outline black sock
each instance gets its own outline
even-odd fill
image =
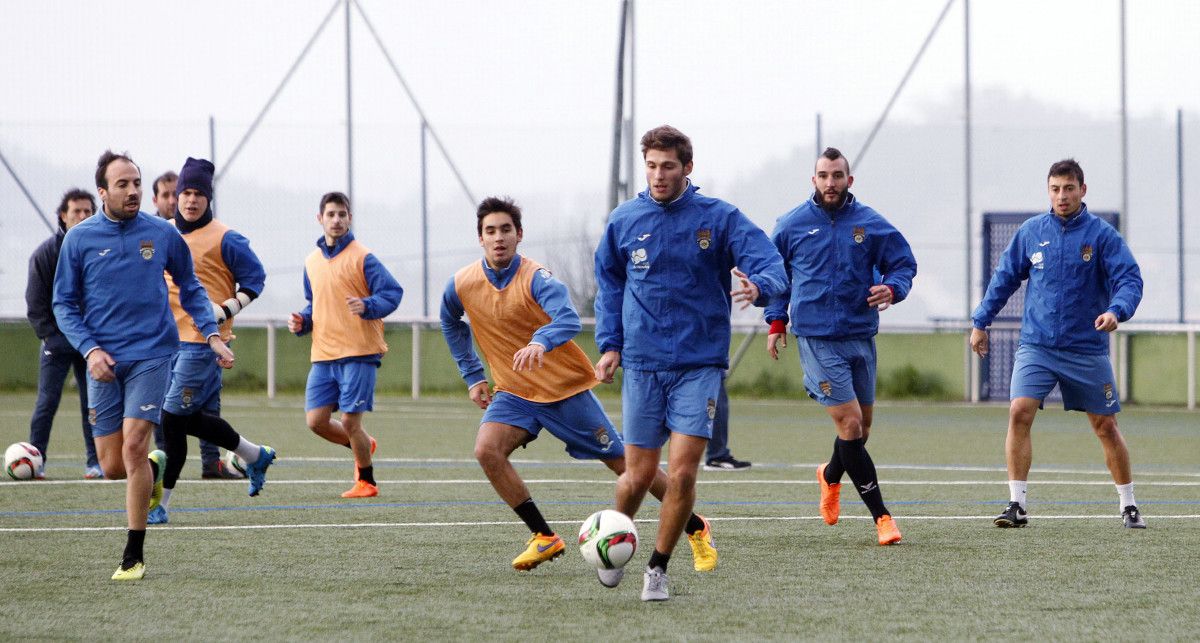
[[[696,514],[692,512],[685,526],[685,533],[692,534],[704,530],[704,521]]]
[[[358,467],[359,479],[372,485],[377,485],[377,484],[373,476],[373,466],[362,467]]]
[[[121,569],[127,569],[132,568],[136,563],[143,562],[143,549],[146,532],[143,528],[142,530],[128,530],[127,535],[127,543],[123,555]]]
[[[549,526],[534,502],[529,498],[512,509],[518,515],[527,526],[532,533],[548,536],[554,535],[554,531]]]
[[[839,454],[838,447],[839,438],[835,438],[834,448],[828,464],[825,469],[824,474],[824,479],[827,484],[839,484],[845,471]]]
[[[241,436],[229,423],[219,416],[205,412],[196,414],[195,431],[194,435],[230,451],[235,451],[241,442]]]
[[[877,476],[873,462],[865,448],[865,439],[846,441],[839,438],[837,442],[839,455],[844,466],[861,498],[876,520],[881,516],[889,513],[884,505],[881,493],[878,487]]]
[[[164,411],[162,417],[167,459],[167,465],[164,474],[164,487],[173,489],[185,464],[187,455],[187,433],[184,426],[191,421],[193,416],[180,416]]]
[[[658,568],[665,573],[671,555],[662,553],[655,549],[651,556],[647,566],[650,569]]]

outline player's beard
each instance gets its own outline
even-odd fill
[[[835,190],[837,197],[833,202],[826,201],[826,192],[820,192],[818,201],[823,208],[830,209],[838,209],[844,204],[847,197],[848,188],[840,190]]]

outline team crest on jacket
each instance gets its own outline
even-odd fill
[[[611,437],[605,427],[597,427],[594,432],[594,437],[603,450],[607,451],[612,444]]]
[[[709,398],[707,401],[707,417],[711,420],[715,419],[716,412],[717,406],[716,400]]]
[[[639,248],[631,252],[631,260],[634,265],[634,268],[644,270],[649,268],[647,253],[645,248]]]
[[[140,243],[140,251],[141,257],[145,260],[150,260],[153,256],[155,252],[154,246],[152,240],[142,240]]]
[[[1081,249],[1081,257],[1084,262],[1090,262],[1093,256],[1093,249],[1091,245],[1084,244]]]
[[[696,231],[696,239],[700,249],[707,250],[711,244],[711,230],[707,229],[702,229]]]
[[[855,227],[853,230],[853,239],[855,242],[860,244],[864,242],[866,237],[865,228],[861,227]]]

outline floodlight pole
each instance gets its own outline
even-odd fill
[[[815,152],[814,159],[820,156],[824,150],[823,148],[822,133],[822,117],[820,112],[817,112],[815,116]]]
[[[209,141],[210,145],[209,160],[215,167],[217,163],[216,152],[215,125],[215,119],[211,114],[208,120],[209,130]]]
[[[612,157],[608,208],[610,212],[618,205],[620,182],[621,145],[624,108],[624,79],[626,38],[630,0],[622,0],[621,6],[618,36],[616,79],[613,126]]]
[[[352,95],[351,30],[351,0],[344,0],[345,34],[345,67],[346,89],[346,138],[347,172],[346,193],[353,204],[353,137],[352,114]]]
[[[428,319],[430,315],[429,304],[429,297],[428,210],[427,187],[427,140],[428,124],[422,120],[421,125],[420,148],[421,182],[421,214],[422,246],[422,282],[423,304],[423,317]]]
[[[56,227],[52,224],[13,169],[4,155],[0,151],[0,161],[4,166],[17,185],[39,216],[48,229],[52,234],[56,232]]]
[[[1184,178],[1183,155],[1183,124],[1182,109],[1177,109],[1176,118],[1176,133],[1177,199],[1177,250],[1178,288],[1178,323],[1185,323],[1185,279],[1184,206]]]
[[[970,54],[970,0],[963,0],[964,60],[964,172],[965,207],[964,218],[965,263],[964,268],[964,299],[967,319],[970,319],[972,311],[972,289],[973,241],[972,231],[973,191],[972,172],[973,168],[972,139],[971,69]],[[970,390],[964,398],[971,401],[978,401],[979,393],[978,383],[980,364],[973,354],[968,343],[965,349],[965,366],[966,382]]]
[[[1121,215],[1118,220],[1119,230],[1128,244],[1128,208],[1129,204],[1128,197],[1128,141],[1127,87],[1126,76],[1126,0],[1119,0],[1119,47],[1120,59],[1119,63],[1120,91],[1121,181]]]

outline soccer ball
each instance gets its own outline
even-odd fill
[[[625,566],[635,553],[638,542],[638,534],[633,521],[627,516],[615,510],[602,510],[591,515],[584,522],[579,533],[579,547],[583,559],[598,569],[616,569]]]
[[[12,479],[23,480],[32,479],[44,463],[43,455],[35,446],[27,442],[19,442],[9,446],[5,452],[5,471]]]
[[[226,468],[235,470],[239,472],[244,476],[246,475],[245,463],[242,460],[234,451],[227,451],[224,458]]]

